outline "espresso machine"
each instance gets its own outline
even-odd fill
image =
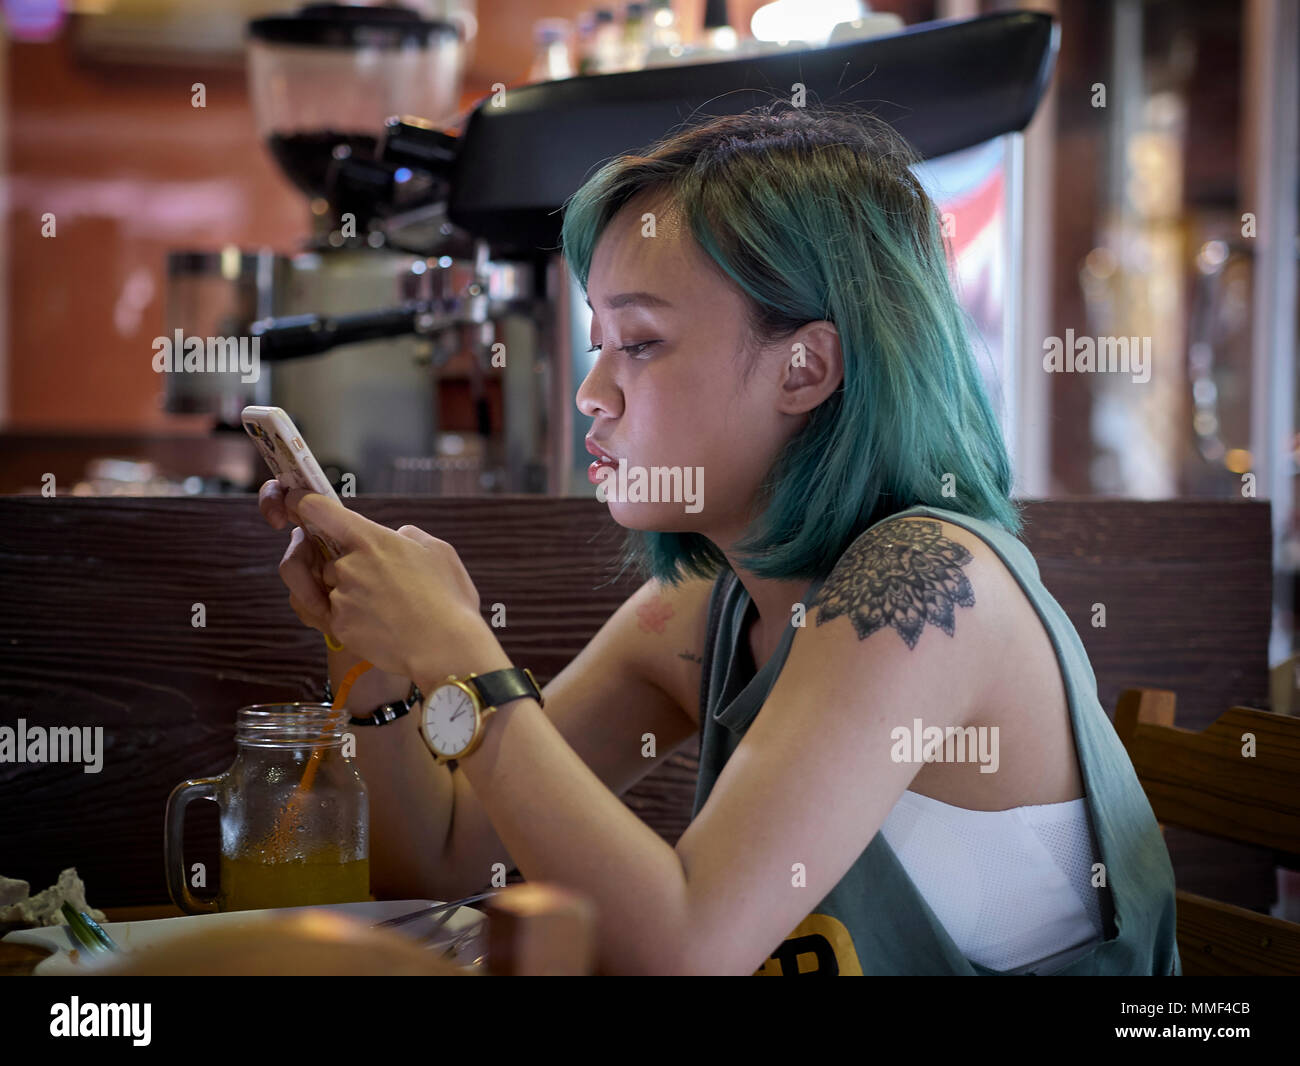
[[[315,224],[311,246],[293,258],[227,249],[225,326],[257,338],[268,374],[251,386],[234,380],[207,387],[180,375],[168,388],[169,410],[207,410],[234,421],[245,402],[281,405],[298,424],[331,478],[353,473],[357,492],[590,494],[582,419],[573,400],[593,358],[586,352],[590,310],[558,250],[562,204],[604,160],[645,148],[682,124],[770,104],[801,83],[809,100],[867,108],[892,124],[927,161],[1025,129],[1047,86],[1059,41],[1051,16],[1026,10],[924,24],[894,33],[809,49],[535,83],[492,94],[459,120],[450,77],[459,28],[392,9],[361,14],[333,7],[250,23],[249,75],[259,124],[274,156],[307,197]],[[173,259],[173,319],[202,320],[198,280],[223,264],[180,252]],[[455,401],[474,404],[476,433],[447,433],[439,425],[440,371],[460,361],[469,384]]]
[[[248,25],[248,87],[259,132],[274,159],[305,198],[313,232],[300,253],[284,256],[265,250],[176,251],[168,257],[167,329],[193,336],[244,336],[256,339],[262,372],[254,383],[216,373],[168,373],[164,406],[171,412],[215,414],[219,428],[240,429],[239,411],[249,403],[279,405],[291,415],[336,486],[349,474],[356,492],[546,492],[545,443],[539,418],[549,403],[536,387],[545,370],[537,334],[546,317],[530,258],[488,260],[486,245],[447,222],[445,172],[454,138],[433,124],[453,121],[460,97],[468,31],[461,17],[430,19],[406,8],[315,4],[290,14],[255,19]],[[448,380],[474,412],[473,432],[443,432],[439,416],[441,386]],[[446,378],[448,364],[458,360],[463,372]],[[408,123],[388,119],[402,113],[422,116]]]

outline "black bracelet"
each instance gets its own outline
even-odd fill
[[[350,724],[356,726],[377,726],[384,725],[409,713],[412,707],[424,698],[416,684],[412,682],[407,698],[388,703],[380,707],[370,715],[362,717],[351,716],[349,720]]]

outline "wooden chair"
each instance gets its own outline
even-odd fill
[[[1113,720],[1158,820],[1217,837],[1274,849],[1283,863],[1300,860],[1300,718],[1257,709],[1234,706],[1201,732],[1175,727],[1175,694],[1168,690],[1141,688],[1122,691]],[[1184,975],[1300,975],[1300,924],[1179,890],[1177,897],[1177,937]]]

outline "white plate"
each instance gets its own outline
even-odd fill
[[[370,901],[308,907],[228,912],[128,922],[103,923],[102,927],[122,949],[147,947],[208,926],[237,927],[253,918],[313,909],[332,911],[374,923],[442,902],[426,900]],[[83,949],[77,961],[72,962],[72,945],[66,924],[11,931],[1,939],[7,942],[46,948],[55,952],[36,966],[33,972],[39,975],[73,975],[86,973],[95,966]],[[458,908],[437,932],[437,939],[446,940],[482,922],[485,916],[472,908],[463,906]],[[448,962],[467,968],[482,951],[482,936],[470,936]],[[394,927],[394,931],[419,939],[440,914]]]

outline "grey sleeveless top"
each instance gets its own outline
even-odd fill
[[[1175,893],[1172,867],[1157,822],[1126,752],[1098,700],[1095,677],[1076,629],[1040,580],[1037,564],[1024,544],[997,525],[944,509],[916,505],[883,520],[922,514],[957,524],[983,539],[1011,571],[1044,624],[1058,658],[1065,685],[1089,813],[1105,872],[1106,924],[1102,941],[1051,975],[1181,975],[1175,936]],[[881,833],[877,834],[846,874],[774,951],[757,975],[1002,975],[964,957],[927,904]],[[709,627],[703,659],[699,772],[692,817],[700,812],[727,760],[762,707],[787,658],[797,629],[788,623],[774,656],[757,672],[744,633],[752,602],[733,571],[727,569],[716,579],[709,603]],[[823,582],[814,581],[801,601],[809,605]]]

